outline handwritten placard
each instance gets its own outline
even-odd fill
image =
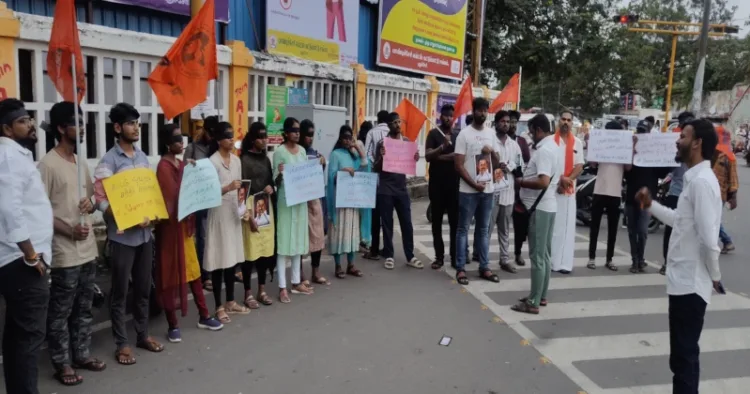
[[[675,160],[677,152],[676,142],[679,137],[679,133],[648,133],[637,135],[637,142],[635,146],[636,152],[634,156],[633,164],[642,167],[676,167],[680,165]]]
[[[187,216],[197,211],[216,207],[221,205],[221,187],[216,169],[208,158],[196,161],[195,165],[188,164],[184,170],[180,189],[178,205],[178,220],[182,221]]]
[[[142,223],[147,216],[150,220],[161,219],[167,219],[168,215],[163,197],[155,173],[147,167],[125,171],[103,180],[103,185],[113,213],[118,229],[122,231]]]
[[[341,171],[337,173],[336,186],[336,208],[375,208],[377,191],[378,174],[357,172],[352,177],[348,172]]]
[[[325,186],[323,170],[319,160],[315,159],[300,163],[285,165],[283,173],[283,180],[287,206],[292,206],[312,200],[325,197]]]
[[[418,148],[415,142],[407,141],[403,141],[385,137],[384,141],[385,153],[383,164],[383,171],[392,173],[396,173],[408,175],[416,175],[416,162],[413,157]]]
[[[588,146],[587,160],[593,162],[602,163],[631,164],[633,161],[633,133],[627,130],[611,130],[595,129],[590,131]]]

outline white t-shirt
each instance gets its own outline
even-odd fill
[[[594,194],[621,198],[622,192],[622,183],[624,171],[624,164],[604,163],[599,163],[598,168],[597,177],[595,181]]]
[[[455,153],[465,156],[464,166],[468,174],[473,177],[477,176],[476,163],[476,155],[481,154],[483,147],[488,145],[492,147],[494,152],[499,152],[500,146],[493,130],[487,127],[480,130],[475,129],[472,124],[460,131],[455,144]],[[472,187],[462,179],[460,181],[459,191],[463,193],[477,193],[477,190]],[[490,181],[485,188],[484,192],[489,193],[493,192],[494,188],[490,176]]]
[[[559,156],[564,155],[564,150],[557,145],[554,140],[554,136],[548,136],[537,144],[524,171],[524,180],[536,180],[541,175],[551,176],[550,183],[544,195],[538,204],[536,209],[547,212],[556,212],[557,205],[555,196],[560,173],[563,168],[560,164]],[[540,194],[542,190],[520,188],[520,197],[525,207],[529,210]]]

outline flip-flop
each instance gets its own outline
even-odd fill
[[[361,270],[358,269],[354,267],[348,267],[346,273],[347,275],[357,277],[363,277],[364,275]]]
[[[58,382],[65,386],[75,386],[80,385],[83,381],[83,376],[77,375],[75,371],[70,374],[63,374],[61,370],[54,372],[53,376]],[[71,381],[65,379],[71,379],[75,379]]]
[[[534,307],[529,304],[526,302],[519,302],[519,303],[512,306],[511,305],[511,310],[518,312],[537,315],[539,314],[539,308]]]
[[[464,271],[458,271],[456,274],[456,282],[462,285],[467,285],[469,284],[469,280]]]
[[[82,369],[90,371],[97,372],[105,370],[107,366],[105,362],[96,358],[90,358],[81,362],[74,362],[73,365],[76,369]]]
[[[491,282],[498,283],[500,282],[499,276],[493,273],[489,270],[487,270],[479,273],[480,278]]]
[[[115,358],[118,363],[122,365],[126,365],[127,366],[136,364],[136,358],[133,356],[131,347],[123,347],[115,351]]]
[[[139,342],[136,345],[136,347],[155,353],[159,353],[164,350],[164,346],[156,341],[152,338],[149,337]]]
[[[424,264],[419,260],[415,257],[413,257],[410,261],[406,263],[407,266],[413,268],[419,269],[423,269],[424,268]]]

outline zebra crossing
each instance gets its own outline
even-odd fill
[[[588,238],[579,232],[575,244],[574,272],[570,275],[552,274],[548,295],[549,306],[542,308],[539,315],[522,314],[510,310],[510,306],[528,294],[530,283],[530,263],[528,257],[528,244],[524,243],[522,255],[527,262],[515,275],[500,271],[498,267],[499,252],[495,233],[490,243],[490,267],[502,278],[499,284],[478,279],[478,263],[474,262],[465,267],[471,281],[465,289],[522,337],[521,346],[533,346],[541,353],[543,362],[552,363],[589,394],[646,394],[671,393],[671,373],[669,366],[668,300],[665,289],[665,277],[658,274],[659,265],[650,262],[646,273],[632,274],[627,271],[631,264],[629,253],[617,248],[613,261],[620,269],[615,273],[603,267],[606,244],[599,242],[597,246],[597,270],[588,270]],[[750,298],[729,291],[727,295],[714,295],[707,309],[701,342],[701,393],[747,393],[750,380]],[[415,251],[428,266],[434,256],[431,224],[414,224]],[[447,254],[449,228],[444,224],[443,233]],[[453,278],[456,272],[446,263],[445,273]],[[471,250],[474,235],[470,232],[469,245]],[[509,244],[513,250],[513,233]]]

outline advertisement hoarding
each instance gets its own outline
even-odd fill
[[[465,44],[467,9],[467,0],[381,0],[379,12],[379,32],[377,65],[424,74],[434,75],[446,78],[461,80],[463,75],[463,63]]]
[[[267,49],[269,53],[296,57],[318,62],[348,66],[358,63],[359,4],[359,0],[267,0]]]
[[[190,0],[105,0],[105,1],[129,5],[147,8],[160,11],[183,15],[190,15]],[[229,9],[228,4],[229,0],[215,0],[215,19],[222,22],[229,22]]]

